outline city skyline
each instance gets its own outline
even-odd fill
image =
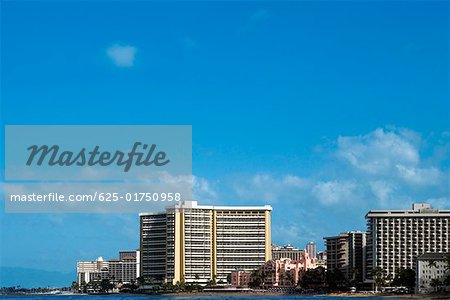
[[[1,124],[160,124],[191,124],[193,131],[193,166],[195,199],[206,205],[271,205],[275,211],[272,217],[272,239],[275,244],[292,244],[300,248],[314,240],[320,251],[324,249],[322,238],[351,230],[366,230],[365,212],[378,209],[406,209],[414,202],[429,202],[439,209],[450,209],[449,185],[450,147],[448,54],[449,30],[448,2],[353,2],[217,3],[201,2],[170,5],[158,2],[111,3],[65,2],[9,2],[1,2],[2,54]],[[119,249],[135,249],[139,244],[139,217],[135,214],[6,214],[3,202],[0,209],[0,227],[15,230],[0,230],[0,270],[16,271],[24,286],[36,277],[55,282],[65,274],[74,272],[73,261],[94,259],[100,253],[111,259]],[[4,182],[4,130],[0,131],[0,175]],[[65,248],[65,255],[48,255],[60,251]]]
[[[140,214],[141,224],[139,254],[136,262],[141,266],[140,275],[136,275],[136,268],[131,272],[135,279],[150,280],[158,284],[169,283],[206,284],[217,281],[222,284],[228,281],[233,285],[247,287],[256,283],[256,274],[273,274],[262,285],[291,287],[296,286],[301,272],[322,267],[333,276],[341,276],[344,281],[358,289],[374,289],[387,286],[379,283],[380,278],[391,287],[399,284],[403,271],[416,273],[416,290],[424,291],[429,287],[430,271],[445,279],[446,268],[444,258],[450,254],[449,234],[450,210],[435,209],[428,203],[413,203],[411,209],[395,210],[369,210],[365,216],[367,223],[367,231],[356,231],[342,232],[336,236],[323,237],[327,251],[321,253],[321,257],[316,258],[316,246],[314,242],[309,242],[303,251],[289,244],[285,246],[278,246],[271,243],[270,224],[271,206],[203,206],[194,201],[188,201],[167,207],[165,212]],[[109,278],[114,270],[109,271],[105,267],[105,273],[99,272],[104,261],[101,257],[94,261],[85,262],[88,273],[78,273],[78,277],[91,278],[98,276]],[[427,272],[417,262],[437,255],[441,261],[439,271],[429,264]],[[373,277],[380,267],[384,275]],[[408,280],[405,284],[411,289],[412,282]],[[236,229],[232,231],[226,231],[231,227]]]

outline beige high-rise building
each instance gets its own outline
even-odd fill
[[[352,282],[359,283],[363,282],[365,269],[366,234],[366,232],[356,231],[342,232],[338,236],[326,237],[324,236],[327,256],[326,260],[327,270],[332,271],[339,270],[345,277],[347,281]]]
[[[373,282],[371,274],[371,270],[376,267],[381,267],[387,276],[394,278],[397,273],[402,269],[409,268],[415,270],[416,266],[417,257],[425,253],[444,253],[450,251],[450,210],[440,210],[432,209],[429,203],[417,203],[413,205],[412,210],[383,210],[369,211],[366,216],[367,222],[367,259],[366,264],[367,268],[366,275],[368,282]]]
[[[256,269],[271,258],[270,214],[272,209],[270,206],[243,207],[237,206],[201,206],[195,201],[187,201],[166,208],[166,213],[140,213],[141,225],[141,275],[151,277],[157,282],[169,282],[174,283],[184,281],[205,284],[212,280],[219,281],[226,281],[227,276],[237,269],[244,270],[251,270]]]

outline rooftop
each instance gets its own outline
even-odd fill
[[[415,203],[412,205],[412,209],[408,210],[371,210],[366,214],[366,218],[377,217],[388,217],[390,216],[395,217],[425,217],[429,216],[432,217],[441,216],[450,217],[450,210],[441,210],[433,209],[429,203]]]
[[[264,210],[271,211],[272,209],[273,208],[269,205],[257,206],[220,206],[202,205],[198,205],[198,201],[183,201],[185,202],[180,202],[170,206],[167,206],[166,209],[178,209],[187,208],[197,209],[220,210],[243,210],[241,211],[250,210]],[[161,212],[157,213],[140,213],[139,216],[164,214],[164,212]]]

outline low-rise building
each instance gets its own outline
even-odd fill
[[[416,269],[416,291],[419,293],[428,293],[436,291],[445,291],[450,292],[450,267],[448,264],[448,256],[450,253],[426,253],[421,255],[417,258]]]
[[[80,286],[84,283],[89,283],[90,281],[97,280],[107,279],[113,282],[131,283],[136,281],[139,276],[139,257],[140,259],[139,251],[123,251],[119,253],[119,259],[104,260],[102,257],[98,257],[95,261],[77,261],[77,282]]]
[[[241,270],[236,270],[231,273],[231,284],[232,286],[241,287],[248,287],[250,283],[251,279],[251,275],[252,273],[251,271]]]
[[[260,272],[264,288],[265,287],[294,287],[297,285],[299,273],[300,270],[304,269],[301,261],[294,261],[288,258],[285,258],[280,260],[271,260],[265,263],[261,269]]]
[[[295,261],[297,260],[301,260],[303,258],[304,254],[305,251],[294,247],[292,245],[288,244],[289,245],[282,246],[272,245],[272,259],[277,260],[281,259],[288,258]]]
[[[297,285],[299,278],[299,272],[302,270],[306,270],[316,268],[315,259],[309,257],[308,253],[304,251],[301,256],[299,260],[293,260],[289,258],[283,258],[276,260],[270,260],[265,263],[258,272],[258,276],[260,276],[263,287],[276,287],[287,288],[294,287]]]
[[[316,262],[316,267],[324,267],[322,268],[327,269],[327,252],[325,251],[320,251],[319,253],[318,251]]]
[[[109,263],[102,258],[103,257],[99,257],[94,261],[77,261],[77,282],[80,286],[83,283],[88,283],[93,280],[98,279],[104,279],[109,277],[108,273],[109,267]]]

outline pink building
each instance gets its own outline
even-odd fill
[[[289,258],[282,258],[274,260],[270,260],[263,264],[259,270],[255,273],[247,271],[237,270],[231,273],[231,284],[234,286],[240,286],[245,287],[249,286],[250,282],[260,282],[260,287],[294,287],[297,285],[299,278],[299,272],[302,270],[312,269],[316,267],[315,259],[309,257],[308,253],[306,251],[301,254],[300,260],[293,260]],[[259,278],[254,278],[253,276],[257,276]]]
[[[284,258],[277,260],[271,260],[265,263],[262,267],[260,271],[260,275],[264,284],[262,285],[265,287],[294,287],[298,284],[300,270],[305,270],[315,268],[315,261],[313,258],[309,258],[308,254],[305,252],[301,260],[294,261],[288,258]]]
[[[309,256],[308,252],[304,252],[303,256],[300,262],[301,262],[302,265],[304,270],[313,269],[317,267],[316,262],[317,261],[316,259]]]
[[[251,279],[251,271],[237,270],[231,273],[231,285],[234,286],[248,287],[249,284]]]

